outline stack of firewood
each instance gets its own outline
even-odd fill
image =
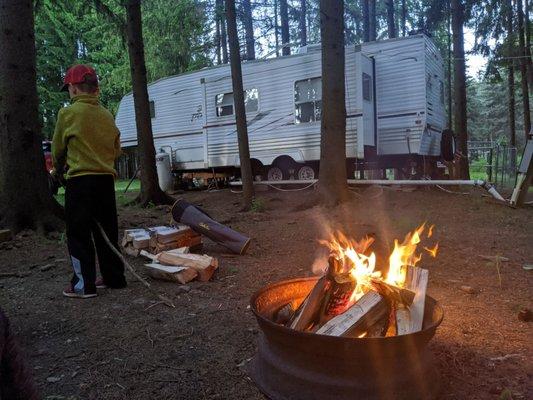
[[[402,287],[389,284],[380,278],[368,277],[363,286],[359,285],[353,276],[342,272],[341,262],[332,256],[325,275],[318,279],[317,283],[303,301],[294,301],[281,308],[275,316],[275,321],[293,329],[331,336],[354,337],[384,337],[408,334],[420,331],[423,325],[426,290],[428,279],[428,270],[413,266],[403,266],[406,270],[406,279]],[[361,291],[358,296],[354,296],[356,288]]]
[[[127,254],[133,256],[139,256],[141,249],[154,254],[183,247],[187,247],[193,249],[201,248],[202,244],[202,236],[186,225],[178,224],[174,226],[158,226],[149,228],[131,229],[125,230],[122,242],[122,247]]]

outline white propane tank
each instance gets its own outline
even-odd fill
[[[171,172],[171,168],[170,155],[165,152],[161,151],[156,154],[156,165],[159,184],[160,188],[165,192],[169,191],[173,189],[173,177]]]

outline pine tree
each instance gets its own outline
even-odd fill
[[[150,204],[170,204],[174,201],[159,188],[155,159],[155,155],[147,86],[147,77],[143,43],[140,0],[129,0],[126,5],[127,19],[126,25],[134,103],[141,168],[140,172],[141,190],[139,197],[136,201],[143,206]]]
[[[33,4],[32,0],[0,0],[0,76],[0,225],[12,229],[15,233],[23,229],[53,230],[59,226],[58,213],[60,209],[53,199],[49,190],[42,147],[42,139],[38,113],[38,102],[36,82],[36,56],[34,27]]]
[[[454,73],[454,88],[453,92],[454,102],[454,130],[457,137],[457,145],[459,152],[458,166],[455,177],[461,179],[469,179],[468,151],[467,114],[466,81],[466,73],[464,43],[464,6],[462,0],[451,0],[453,41]]]
[[[319,180],[319,187],[323,202],[328,206],[332,206],[344,201],[348,198],[347,176],[346,169],[346,118],[345,95],[345,62],[344,39],[344,7],[343,2],[335,2],[327,0],[320,0],[320,18],[322,50],[322,106],[321,129],[321,150]]]
[[[243,208],[247,210],[250,209],[254,195],[252,172],[249,148],[247,125],[246,117],[241,65],[236,18],[235,4],[235,0],[225,0],[229,44],[234,104],[238,141],[241,175],[243,190]]]

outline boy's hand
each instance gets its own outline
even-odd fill
[[[54,181],[58,183],[57,184],[61,186],[65,186],[65,182],[66,183],[62,173],[59,173],[54,167],[50,172],[50,174]]]

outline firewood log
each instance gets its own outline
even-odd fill
[[[407,308],[399,305],[396,313],[397,327],[397,334],[399,335],[413,333],[421,330],[423,325],[426,292],[428,280],[429,271],[418,267],[408,266],[405,284],[405,288],[409,289],[415,293],[414,299],[410,307]]]
[[[390,301],[400,303],[409,306],[412,304],[415,297],[415,293],[411,290],[405,288],[401,288],[387,283],[381,280],[377,279],[372,279],[371,282],[372,288]]]
[[[198,274],[198,272],[192,268],[184,267],[166,266],[156,263],[146,264],[147,270],[147,274],[151,277],[157,279],[169,281],[178,282],[182,284],[185,284],[196,278]]]
[[[363,333],[371,326],[387,315],[388,308],[386,300],[381,295],[374,291],[370,291],[365,294],[345,312],[331,319],[317,330],[315,333],[332,336],[343,336],[356,337]]]
[[[324,297],[331,285],[329,280],[323,275],[317,282],[295,313],[293,317],[288,324],[289,327],[296,330],[303,331],[313,324],[319,314]]]

